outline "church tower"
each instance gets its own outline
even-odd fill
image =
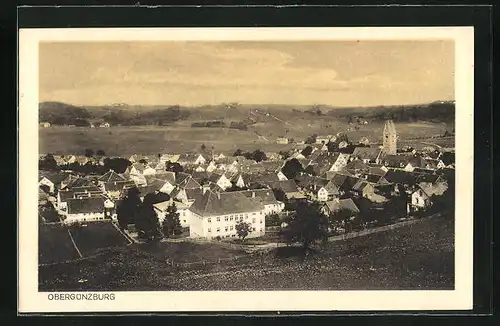
[[[383,148],[386,153],[392,155],[396,154],[397,148],[397,135],[395,126],[392,120],[387,120],[384,126],[383,133]]]

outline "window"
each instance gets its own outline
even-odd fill
[[[224,218],[227,223],[228,220],[228,216],[225,216]]]
[[[208,232],[210,233],[211,232],[211,228],[208,228]]]
[[[233,226],[230,226],[230,231],[234,230],[233,229]]]
[[[211,223],[211,218],[208,218],[208,223]]]
[[[243,214],[240,214],[240,218],[243,218]]]
[[[220,221],[220,217],[217,217],[217,221],[219,222]]]
[[[183,212],[183,216],[186,216],[186,212],[184,210]]]
[[[256,222],[256,218],[253,218],[252,221],[252,223],[255,223]]]
[[[260,224],[264,223],[263,222],[263,220],[260,220]]]
[[[220,232],[220,227],[217,227],[216,232]]]
[[[256,228],[254,227],[253,226],[252,231],[256,231]]]
[[[263,229],[261,227],[260,232],[263,232]]]
[[[253,214],[252,212],[252,215],[256,215],[255,211]],[[245,217],[248,218],[248,216]]]
[[[245,214],[245,217],[248,218],[248,214]],[[244,217],[240,216],[240,220],[241,219]]]
[[[233,221],[233,216],[230,216],[230,221]]]

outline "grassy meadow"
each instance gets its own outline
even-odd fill
[[[383,122],[374,122],[367,125],[362,125],[359,130],[348,131],[349,125],[344,121],[326,116],[316,117],[296,117],[286,120],[286,113],[267,118],[251,126],[246,131],[226,128],[192,128],[189,122],[185,121],[167,126],[119,126],[108,128],[63,127],[56,126],[39,129],[39,152],[43,154],[49,153],[56,154],[83,154],[86,147],[95,150],[103,149],[108,156],[124,156],[136,153],[145,154],[155,154],[167,152],[182,152],[199,150],[203,143],[208,150],[213,147],[215,151],[230,154],[239,148],[243,150],[261,149],[265,151],[279,151],[294,148],[293,144],[285,145],[276,144],[276,137],[286,135],[297,140],[304,140],[312,134],[335,134],[339,132],[346,132],[351,140],[357,141],[362,137],[367,137],[370,141],[375,143],[381,141]],[[444,123],[399,123],[395,125],[402,145],[407,138],[424,137],[430,137],[444,133],[447,127]],[[426,146],[417,141],[410,141],[413,147]]]
[[[324,248],[308,257],[292,256],[273,250],[263,254],[247,254],[241,258],[231,260],[244,254],[241,250],[226,248],[213,244],[164,243],[152,248],[135,245],[116,249],[96,257],[71,263],[39,267],[39,291],[101,290],[114,291],[149,290],[153,291],[184,290],[196,291],[225,290],[402,290],[446,289],[454,289],[454,216],[444,216],[387,231],[347,240],[328,243]],[[168,262],[173,260],[180,263],[194,262],[202,259],[215,260],[219,258],[223,261],[219,263],[179,267],[174,267]],[[84,284],[78,281],[85,278]]]

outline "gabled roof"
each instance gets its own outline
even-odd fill
[[[334,183],[330,181],[327,185],[326,185],[323,187],[327,190],[329,195],[338,195],[339,193],[339,187],[334,184]]]
[[[360,211],[352,199],[348,198],[346,199],[336,199],[332,201],[327,201],[325,204],[331,212],[335,212],[341,210],[341,209],[345,209],[355,214],[360,213]]]
[[[352,155],[357,158],[361,160],[365,160],[375,161],[379,158],[381,151],[381,149],[374,147],[356,147],[354,150]]]
[[[153,207],[163,212],[167,210],[168,207],[175,203],[177,209],[185,209],[189,208],[189,206],[181,202],[170,199],[171,200],[165,201],[164,201],[153,204]]]
[[[200,156],[204,157],[200,154],[196,153],[181,153],[179,157],[178,162],[194,163]]]
[[[416,182],[421,183],[421,182],[430,183],[436,183],[442,180],[442,178],[438,175],[434,174],[422,173],[417,177]]]
[[[66,185],[66,188],[83,187],[95,187],[95,186],[90,180],[86,178],[76,177],[72,177]]]
[[[276,198],[272,189],[254,189],[256,190],[251,190],[239,191],[248,198],[254,198],[260,201],[262,205],[266,205],[277,204],[278,202]]]
[[[364,163],[360,160],[354,160],[350,162],[345,166],[346,171],[347,170],[355,171],[358,170],[367,170],[369,169],[368,165]]]
[[[347,175],[343,174],[336,173],[331,180],[332,183],[338,187],[341,188],[345,181],[348,177]]]
[[[368,174],[373,175],[384,176],[386,173],[386,171],[380,167],[376,167],[370,166],[368,169]]]
[[[110,191],[120,191],[128,189],[136,186],[134,182],[130,180],[125,180],[127,181],[109,182],[105,183],[104,185],[104,189],[109,192]]]
[[[62,181],[66,180],[69,176],[69,174],[64,172],[60,172],[44,171],[40,170],[39,173],[40,177],[44,177],[46,178],[56,185],[60,184]]]
[[[104,212],[104,205],[105,199],[100,197],[93,197],[89,198],[73,199],[68,199],[67,205],[68,209],[68,214],[77,214],[100,213]]]
[[[272,183],[271,186],[274,188],[283,190],[286,193],[290,193],[297,192],[299,191],[296,184],[294,180],[293,179],[291,180],[277,181]]]
[[[416,179],[415,174],[409,173],[411,172],[401,171],[397,171],[389,170],[384,177],[388,181],[392,183],[397,183],[401,184],[412,185],[416,183]]]
[[[137,162],[135,163],[134,163],[129,167],[130,169],[135,168],[139,173],[143,173],[146,168],[146,166],[142,163]]]
[[[176,178],[177,182],[177,186],[181,188],[188,189],[200,188],[202,186],[194,179],[193,179],[191,175],[183,173],[179,173]]]
[[[109,171],[100,177],[99,176],[98,181],[105,182],[114,182],[125,181],[125,178],[114,171],[112,170]]]
[[[440,158],[443,163],[447,166],[452,164],[455,163],[455,153],[453,152],[444,152]]]
[[[190,208],[192,212],[201,216],[218,216],[239,213],[261,211],[263,207],[259,200],[248,198],[239,192],[224,192],[222,193],[218,192],[206,191],[205,194],[198,195]]]

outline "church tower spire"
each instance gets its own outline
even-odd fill
[[[397,151],[397,135],[395,126],[392,120],[388,120],[387,122],[386,120],[383,130],[383,148],[386,153],[391,155],[395,155]]]

